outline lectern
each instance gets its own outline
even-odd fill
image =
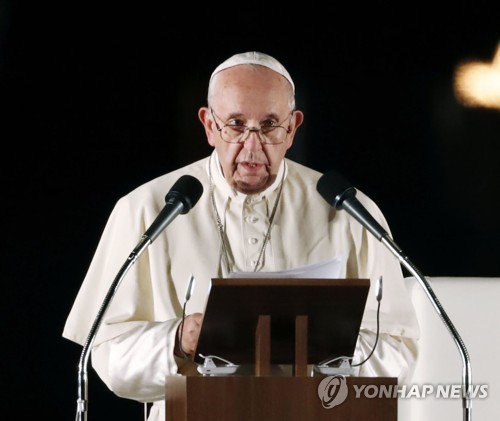
[[[338,377],[326,390],[320,390],[326,377],[310,369],[323,361],[343,356],[353,356],[370,285],[369,279],[330,279],[226,278],[213,279],[198,345],[196,363],[201,364],[200,355],[214,355],[243,368],[230,375],[199,375],[169,376],[166,380],[166,420],[171,421],[245,421],[376,420],[397,421],[397,394],[386,393],[379,397],[375,392],[379,390],[391,391],[397,387],[397,378]],[[341,402],[332,407],[325,405],[340,393],[339,382],[343,382],[345,394]],[[362,389],[371,393],[361,393]]]

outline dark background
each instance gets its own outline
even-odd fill
[[[77,391],[77,365],[82,347],[61,338],[62,329],[112,206],[121,195],[154,177],[207,155],[210,151],[196,113],[205,102],[207,83],[213,68],[232,54],[255,49],[275,55],[289,70],[297,86],[297,105],[306,115],[289,157],[319,170],[338,169],[380,205],[391,226],[393,237],[420,270],[430,276],[499,276],[500,111],[466,108],[453,97],[453,77],[456,66],[468,58],[491,62],[500,39],[498,2],[456,2],[450,6],[406,3],[398,8],[341,4],[324,7],[249,5],[241,11],[215,4],[163,6],[142,3],[42,2],[4,1],[0,1],[0,82],[3,195],[2,203],[3,239],[2,350],[3,410],[11,420],[25,420],[34,416],[52,420],[75,419]],[[90,370],[89,420],[142,419],[142,405],[115,397]]]

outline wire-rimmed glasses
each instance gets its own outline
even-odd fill
[[[210,108],[211,113],[222,140],[228,143],[242,143],[246,141],[250,135],[251,131],[257,133],[260,142],[263,144],[275,145],[283,143],[290,132],[290,126],[286,127],[282,125],[286,120],[291,119],[293,111],[281,122],[277,123],[272,120],[267,120],[259,127],[253,127],[240,124],[240,120],[232,120],[226,123]],[[216,120],[217,118],[223,125],[220,127]]]

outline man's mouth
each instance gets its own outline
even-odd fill
[[[239,163],[239,165],[241,165],[246,168],[253,169],[258,168],[264,165],[259,163],[253,162],[244,161]]]

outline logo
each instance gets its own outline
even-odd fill
[[[346,381],[345,376],[341,375],[335,375],[326,377],[322,380],[318,386],[318,396],[322,403],[322,406],[326,409],[330,409],[343,403],[347,397],[348,393],[348,389]]]

